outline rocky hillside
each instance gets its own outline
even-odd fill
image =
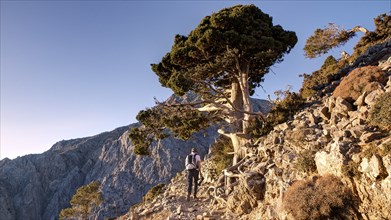
[[[205,181],[201,188],[198,200],[186,201],[186,172],[180,173],[157,193],[146,194],[150,200],[133,207],[126,215],[120,217],[121,220],[150,219],[309,219],[391,219],[391,157],[390,110],[383,112],[383,129],[373,125],[375,118],[371,118],[370,113],[377,110],[380,98],[385,109],[391,109],[391,39],[383,43],[374,46],[340,72],[349,72],[346,76],[334,81],[318,92],[322,95],[319,99],[309,99],[304,109],[296,114],[291,120],[277,126],[267,135],[257,140],[254,147],[248,149],[248,155],[234,167],[228,168],[224,172],[225,176],[217,173],[211,160],[204,160],[204,173]],[[365,80],[366,74],[373,75],[380,72],[380,77],[369,77]],[[356,98],[348,95],[358,91],[362,91]],[[338,92],[333,91],[339,87]]]
[[[167,138],[161,141],[153,143],[151,147],[152,151],[151,157],[135,155],[128,134],[129,128],[140,125],[135,124],[123,127],[91,137],[60,141],[45,153],[20,157],[13,160],[5,159],[0,161],[0,220],[23,219],[58,219],[59,214],[62,209],[70,206],[69,202],[78,188],[93,181],[100,181],[101,189],[104,202],[99,206],[91,217],[102,219],[115,217],[126,213],[132,205],[140,202],[143,195],[153,186],[159,183],[166,183],[178,173],[184,169],[184,159],[192,147],[197,146],[202,156],[207,153],[210,145],[217,139],[217,130],[212,127],[204,131],[197,133],[188,141],[184,141],[173,138]],[[263,100],[253,100],[255,109],[267,112],[270,108],[270,103]],[[166,102],[181,102],[180,98],[172,96]],[[189,99],[195,97],[184,97]]]
[[[57,219],[61,210],[69,206],[69,202],[76,189],[95,180],[101,181],[104,201],[96,215],[103,219],[103,217],[113,217],[127,212],[130,206],[141,201],[141,197],[145,194],[150,187],[162,182],[167,182],[178,172],[183,169],[183,160],[193,146],[197,145],[202,153],[206,153],[209,146],[216,139],[216,132],[212,129],[208,130],[206,136],[202,133],[196,134],[191,140],[186,142],[171,138],[154,144],[152,154],[154,158],[137,156],[133,153],[133,149],[128,137],[129,126],[91,137],[58,142],[48,151],[42,154],[25,156],[12,160],[3,160],[0,169],[0,219]]]

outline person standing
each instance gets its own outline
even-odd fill
[[[192,191],[193,186],[194,184],[193,198],[197,200],[198,180],[199,176],[201,176],[201,159],[200,154],[199,156],[196,148],[191,148],[191,153],[187,156],[185,164],[187,172],[188,187],[187,190],[187,196],[186,200],[190,202],[190,198]]]

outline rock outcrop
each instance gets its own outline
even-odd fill
[[[321,100],[308,100],[307,107],[286,122],[277,126],[267,135],[256,141],[252,153],[241,161],[234,176],[238,180],[232,184],[215,172],[212,161],[206,160],[203,170],[206,182],[201,187],[201,200],[186,202],[185,197],[185,173],[181,173],[166,186],[164,192],[156,197],[153,201],[133,207],[129,213],[119,218],[120,220],[151,219],[274,219],[293,220],[295,215],[289,211],[284,203],[290,188],[294,182],[302,181],[306,184],[319,184],[314,186],[340,194],[342,198],[335,195],[314,199],[318,195],[310,195],[301,197],[311,201],[296,201],[310,203],[315,207],[338,207],[339,211],[346,205],[345,212],[336,219],[391,219],[391,135],[389,130],[381,130],[370,125],[369,113],[380,95],[391,90],[391,70],[383,67],[391,65],[391,40],[371,48],[351,66],[349,71],[368,65],[374,65],[374,56],[382,58],[377,60],[379,65],[385,72],[388,82],[381,82],[376,89],[365,91],[353,100],[332,96],[332,92],[339,83],[333,83],[323,90],[324,94]],[[322,180],[333,179],[340,181],[331,190],[326,181],[317,183]],[[325,213],[333,213],[333,210],[316,210],[321,217]],[[352,202],[346,201],[346,197]]]

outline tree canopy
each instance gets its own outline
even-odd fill
[[[283,53],[289,53],[298,40],[294,32],[286,31],[279,25],[273,25],[272,18],[253,5],[238,5],[233,7],[223,9],[217,13],[205,17],[197,27],[188,36],[176,35],[174,43],[170,52],[165,55],[160,63],[156,64],[152,64],[152,69],[158,76],[162,86],[170,88],[178,95],[182,95],[191,90],[202,95],[206,95],[210,94],[209,86],[220,88],[226,88],[231,86],[231,83],[240,72],[247,71],[249,74],[248,82],[251,95],[256,87],[258,87],[263,80],[263,76],[268,72],[270,66],[277,62],[282,61]]]
[[[191,133],[208,126],[209,122],[221,120],[229,123],[230,127],[229,132],[233,134],[246,133],[252,116],[258,114],[253,112],[250,97],[254,91],[264,80],[264,76],[272,65],[283,60],[283,55],[289,53],[298,40],[294,32],[285,30],[279,25],[273,25],[272,18],[253,5],[238,5],[229,8],[225,8],[204,18],[200,23],[188,36],[176,35],[171,50],[162,59],[160,63],[152,64],[152,69],[157,75],[162,86],[172,89],[175,94],[180,96],[191,92],[197,95],[198,99],[192,103],[181,103],[181,105],[169,105],[162,103],[156,107],[140,112],[137,118],[144,126],[133,129],[130,134],[131,139],[140,146],[144,143],[144,147],[139,152],[148,153],[145,145],[150,143],[151,137],[158,138],[163,131],[167,128],[183,134],[183,131],[187,131],[183,137],[189,137]],[[238,151],[239,142],[231,135],[235,151]]]
[[[68,219],[68,218],[72,219],[76,218],[77,219],[81,218],[82,219],[87,219],[90,213],[91,214],[93,209],[100,205],[102,201],[102,194],[100,190],[101,183],[98,181],[92,181],[92,182],[77,189],[77,192],[73,196],[70,203],[73,207],[62,209],[59,215],[60,219]]]

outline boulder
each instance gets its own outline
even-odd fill
[[[380,132],[364,132],[361,136],[360,138],[361,142],[366,143],[372,142],[373,141],[379,139],[384,136],[384,134]]]
[[[343,154],[341,149],[343,144],[344,143],[338,142],[333,142],[330,147],[330,152],[328,153],[324,151],[320,151],[315,154],[315,161],[317,169],[317,170],[320,175],[333,174],[337,176],[341,176],[342,174],[342,166],[343,166],[346,159],[344,154]]]
[[[331,115],[329,111],[329,108],[325,106],[321,108],[319,112],[320,112],[320,117],[325,120],[328,121],[326,120],[330,120]]]
[[[377,99],[380,95],[384,93],[384,91],[380,89],[376,90],[375,90],[369,93],[365,98],[365,103],[370,106],[373,106],[375,103]]]

